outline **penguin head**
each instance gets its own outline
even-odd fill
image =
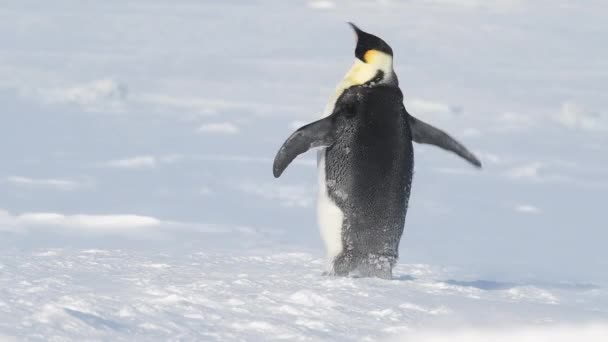
[[[363,31],[350,21],[348,24],[353,28],[357,37],[357,44],[355,50],[355,57],[366,63],[373,63],[378,61],[377,59],[381,56],[392,59],[393,53],[392,48],[382,39],[376,36]]]
[[[385,41],[378,37],[369,33],[363,31],[354,24],[350,22],[348,23],[353,29],[357,38],[357,44],[355,50],[355,63],[349,71],[346,77],[351,85],[363,85],[390,84],[397,85],[397,79],[393,69],[393,53],[392,49]]]

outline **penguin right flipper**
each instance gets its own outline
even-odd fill
[[[299,155],[314,147],[331,146],[337,139],[340,133],[337,115],[335,113],[327,117],[304,126],[295,131],[284,143],[275,156],[273,167],[274,178],[278,178],[292,161]]]
[[[446,150],[451,151],[469,162],[480,169],[482,165],[478,158],[460,143],[443,131],[428,124],[410,115],[408,119],[412,135],[412,140],[417,143],[428,144],[434,145]]]

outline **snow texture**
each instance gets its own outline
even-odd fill
[[[608,51],[605,1],[523,0],[236,1],[152,0],[80,2],[63,0],[51,2],[11,1],[0,7],[0,261],[0,340],[65,341],[97,340],[112,341],[261,341],[270,340],[323,341],[605,341],[608,332],[608,258],[605,207],[608,184]],[[353,61],[354,38],[347,20],[391,43],[406,107],[412,114],[450,133],[481,157],[485,169],[477,171],[458,158],[430,146],[415,145],[416,166],[409,211],[394,280],[323,277],[325,259],[315,216],[317,177],[314,151],[298,158],[278,181],[271,176],[272,158],[283,141],[295,128],[318,118],[334,88]]]

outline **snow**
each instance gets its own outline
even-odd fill
[[[204,124],[199,127],[199,132],[205,133],[218,134],[235,134],[239,132],[239,127],[234,124],[230,122],[222,122],[218,123],[210,123]]]
[[[515,207],[515,210],[522,213],[535,214],[540,212],[541,210],[538,208],[532,205],[526,204],[520,204]]]
[[[195,340],[374,340],[412,332],[417,328],[441,323],[447,326],[458,326],[463,322],[485,326],[489,323],[539,325],[533,329],[544,329],[555,324],[596,317],[597,299],[605,295],[604,290],[582,284],[555,286],[475,281],[469,282],[450,280],[451,272],[437,267],[419,264],[401,264],[397,267],[395,280],[331,278],[322,275],[323,261],[308,253],[294,253],[218,251],[168,253],[156,253],[129,250],[80,250],[71,248],[23,253],[18,250],[4,251],[0,281],[3,289],[2,322],[0,326],[5,334],[18,337],[59,336],[73,340],[81,338],[125,340],[164,340],[173,338]]]
[[[127,98],[127,87],[111,79],[102,79],[90,82],[86,84],[72,86],[72,87],[52,89],[44,90],[41,96],[48,102],[70,103],[79,105],[91,110],[96,109],[96,105],[113,104],[117,104],[123,101]]]
[[[81,187],[83,187],[86,185],[74,180],[60,179],[33,179],[28,177],[18,176],[6,177],[6,181],[12,184],[17,186],[36,187],[44,187],[51,188],[59,190],[68,191],[75,190]]]
[[[107,162],[102,165],[113,168],[135,169],[150,168],[154,168],[157,164],[157,160],[155,156],[145,155],[147,156],[138,156],[129,158],[113,160]]]
[[[450,331],[449,334],[433,332],[411,334],[403,336],[409,340],[413,340],[423,342],[465,341],[473,342],[484,341],[506,342],[511,341],[534,342],[562,342],[578,340],[583,341],[603,341],[608,335],[608,330],[605,325],[597,324],[598,323],[575,326],[549,327],[541,328],[537,326],[533,327],[527,327],[519,330],[506,328],[494,331],[482,330],[465,329]]]
[[[608,335],[608,234],[604,216],[608,169],[607,32],[605,1],[525,0],[297,1],[110,1],[100,2],[10,2],[0,8],[0,156],[0,340],[225,341],[290,340],[333,341],[562,341],[604,341]],[[346,20],[386,39],[395,51],[395,67],[410,113],[449,132],[482,158],[484,169],[477,171],[458,158],[432,147],[417,145],[412,196],[394,280],[325,277],[324,249],[315,218],[316,162],[314,151],[297,159],[278,181],[271,176],[272,158],[284,139],[296,128],[318,118],[336,85],[353,61],[354,39]]]

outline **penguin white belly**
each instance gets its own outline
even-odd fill
[[[319,176],[319,188],[317,206],[317,217],[321,235],[326,247],[327,258],[331,266],[335,258],[343,251],[342,234],[342,228],[344,216],[342,211],[328,195],[327,182],[325,168],[325,164],[326,148],[322,148],[318,153],[317,163]],[[345,90],[354,85],[361,84],[370,79],[376,74],[376,70],[368,65],[356,59],[354,65],[347,73],[344,78],[337,86],[321,117],[326,117],[332,113],[334,109],[336,101]]]
[[[324,147],[323,149],[319,151],[318,159],[319,187],[317,207],[317,215],[321,236],[325,243],[328,260],[331,266],[333,260],[343,251],[342,234],[342,227],[344,215],[342,211],[328,195],[325,167],[325,157],[326,151]]]

